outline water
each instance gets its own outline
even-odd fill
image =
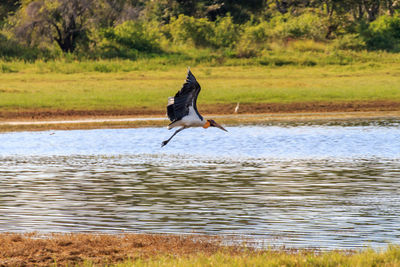
[[[283,245],[287,247],[356,248],[365,246],[382,247],[389,243],[400,243],[400,124],[392,122],[383,124],[371,123],[364,125],[259,126],[229,127],[229,133],[214,129],[189,129],[180,133],[163,149],[159,144],[173,133],[163,128],[154,128],[0,133],[0,231],[83,232],[98,231],[114,233],[122,232],[194,233],[233,235],[253,241],[257,245]]]

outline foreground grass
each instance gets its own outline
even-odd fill
[[[129,266],[190,266],[194,267],[211,266],[224,266],[228,267],[235,266],[358,266],[362,267],[369,266],[400,266],[400,250],[398,246],[391,246],[383,251],[377,251],[370,249],[366,249],[360,252],[337,251],[329,252],[298,251],[294,252],[277,251],[273,250],[257,252],[244,252],[234,255],[228,252],[220,251],[212,255],[199,254],[182,257],[174,257],[168,256],[145,259],[141,259],[134,261],[129,260],[115,265],[120,267]],[[92,266],[88,261],[84,266]]]
[[[244,245],[228,246],[223,245],[223,241],[230,238],[221,236],[148,234],[55,234],[41,235],[37,233],[18,234],[12,233],[2,233],[0,237],[0,266],[129,266],[278,266],[400,266],[400,245],[390,245],[384,250],[365,249],[358,251],[335,251],[303,250],[271,249],[255,250]]]
[[[365,63],[343,66],[338,65],[328,66],[301,67],[297,66],[273,67],[257,66],[223,66],[217,67],[203,66],[191,67],[202,87],[202,92],[199,98],[199,105],[210,105],[236,103],[278,103],[313,102],[368,101],[383,100],[400,101],[400,61],[396,63],[378,64]],[[164,69],[152,70],[146,69],[124,72],[77,72],[71,73],[24,71],[5,73],[0,74],[0,111],[17,111],[45,109],[50,110],[101,110],[150,109],[164,111],[167,97],[175,94],[182,84],[186,74],[186,66],[171,66]],[[107,66],[113,62],[101,62]],[[65,64],[77,65],[86,63],[72,63]]]

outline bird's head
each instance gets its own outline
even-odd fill
[[[227,132],[227,130],[223,127],[217,123],[213,120],[207,120],[205,124],[204,123],[203,128],[214,127],[216,127]]]

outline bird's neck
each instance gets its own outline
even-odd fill
[[[209,121],[205,121],[204,126],[203,124],[203,128],[205,128],[205,129],[209,127],[210,127],[210,122]]]

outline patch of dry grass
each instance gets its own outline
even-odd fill
[[[120,234],[116,235],[100,234],[53,234],[41,236],[36,233],[23,234],[9,233],[0,234],[0,266],[46,266],[54,264],[63,266],[67,265],[81,264],[85,262],[90,262],[93,264],[116,263],[128,260],[142,259],[167,255],[174,256],[181,256],[198,253],[213,254],[217,252],[220,248],[220,239],[216,237],[181,235],[141,234]],[[232,253],[236,251],[232,249]]]

